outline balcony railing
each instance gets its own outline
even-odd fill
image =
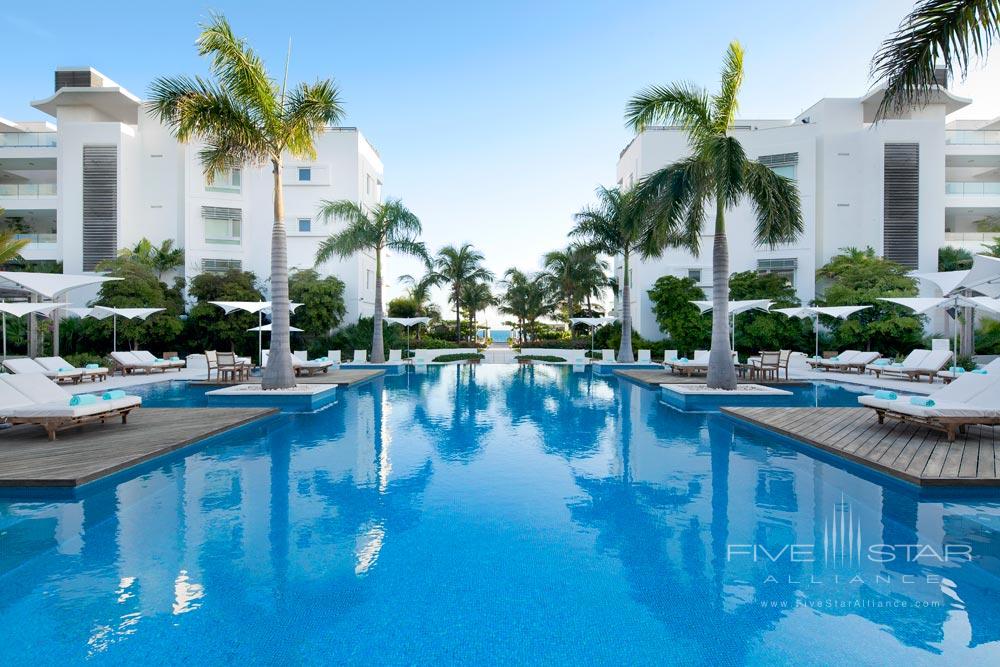
[[[1000,182],[946,182],[946,194],[963,195],[1000,195]]]
[[[1000,130],[946,130],[945,133],[946,144],[953,144],[973,145],[978,144],[1000,144]]]
[[[57,244],[57,233],[20,233],[15,235],[16,239],[20,240],[27,239],[32,244]]]
[[[0,148],[11,147],[55,147],[57,144],[57,136],[55,132],[4,132],[0,134]]]
[[[30,198],[55,197],[57,193],[55,183],[42,183],[40,184],[0,184],[0,198]]]

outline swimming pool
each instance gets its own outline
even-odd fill
[[[288,414],[232,434],[72,499],[0,501],[0,659],[5,664],[82,662],[118,663],[457,663],[886,664],[997,663],[1000,648],[1000,496],[927,495],[895,481],[826,460],[716,414],[684,414],[660,404],[657,390],[560,366],[451,366],[379,379],[339,392],[336,403],[314,414]],[[164,383],[144,390],[146,405],[200,405],[200,389]],[[824,384],[795,389],[801,404],[851,405],[854,393]]]

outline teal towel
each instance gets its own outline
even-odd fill
[[[890,364],[892,360],[882,358],[878,359],[874,362],[875,367],[876,366],[886,366]]]
[[[957,366],[953,366],[948,369],[953,373],[957,374],[961,374],[966,372],[966,370],[962,367]]]
[[[69,372],[73,370],[75,370],[69,367],[61,367],[57,370],[60,372]]]
[[[95,363],[89,363],[84,367],[88,370],[95,370],[99,368],[99,365]]]
[[[110,390],[105,392],[102,396],[102,400],[113,400],[123,398],[126,396],[125,392],[122,390]]]
[[[164,359],[156,358],[158,359],[154,359],[154,363],[165,363],[165,361]]]
[[[177,362],[175,361],[180,361],[180,358],[177,356],[173,356],[170,358],[170,362],[171,361]]]
[[[839,361],[839,355],[830,358],[830,361],[834,362]]]
[[[910,398],[910,403],[916,406],[927,407],[935,407],[935,401],[927,397],[922,397],[914,396]]]
[[[815,360],[820,361],[824,358],[822,356],[818,355],[814,355],[813,358]]]
[[[72,406],[91,405],[97,403],[97,396],[90,394],[79,394],[71,397],[69,401],[69,405]]]
[[[985,369],[976,369],[972,371],[973,373],[983,375],[987,375],[988,371]]]
[[[893,401],[898,399],[898,395],[894,392],[886,390],[878,390],[874,392],[874,397],[878,399],[885,400],[889,400]]]
[[[678,357],[674,356],[667,360],[670,361],[674,361],[674,362],[678,361]]]
[[[690,360],[686,357],[682,357],[678,360],[682,363],[686,363]]]
[[[326,356],[321,357],[317,358],[317,362],[318,361],[324,362],[328,360]]]

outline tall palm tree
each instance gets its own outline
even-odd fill
[[[330,79],[287,87],[287,77],[280,84],[268,74],[263,61],[243,39],[237,37],[224,17],[214,14],[197,40],[199,55],[209,57],[212,79],[182,76],[159,78],[151,85],[150,112],[170,127],[180,142],[199,140],[205,143],[199,154],[206,177],[210,182],[219,172],[244,165],[270,165],[273,177],[273,222],[271,244],[271,284],[272,318],[271,353],[262,378],[263,389],[289,388],[295,385],[290,353],[287,249],[282,181],[283,162],[285,154],[298,158],[315,159],[314,138],[326,127],[340,122],[343,114],[338,88]]]
[[[422,230],[420,220],[398,200],[389,200],[369,208],[349,200],[325,201],[320,206],[320,216],[328,221],[332,218],[345,222],[347,226],[321,242],[316,253],[316,263],[320,264],[335,256],[345,258],[364,251],[371,251],[375,256],[375,292],[374,323],[371,356],[372,363],[383,363],[385,359],[383,336],[382,255],[384,250],[415,256],[426,261],[427,253],[424,244],[417,239]]]
[[[798,191],[794,181],[779,175],[759,162],[748,159],[740,142],[728,133],[735,122],[738,105],[737,99],[743,80],[743,50],[737,42],[731,42],[722,71],[720,92],[713,94],[685,83],[649,87],[629,100],[626,115],[628,124],[639,133],[652,123],[662,122],[677,125],[687,133],[691,151],[690,156],[651,174],[639,183],[637,196],[654,221],[649,230],[648,243],[653,246],[662,244],[686,248],[695,255],[700,249],[700,239],[709,206],[714,206],[713,285],[713,314],[712,345],[707,383],[711,388],[734,389],[737,381],[731,358],[728,315],[729,281],[729,262],[725,212],[748,199],[756,213],[755,242],[770,247],[794,240],[803,230]]]
[[[407,286],[407,296],[415,303],[418,314],[434,318],[440,318],[440,311],[437,305],[431,302],[431,290],[435,285],[433,271],[433,266],[429,263],[425,274],[419,278],[406,274],[400,276],[399,281]]]
[[[484,256],[469,243],[465,243],[458,247],[451,245],[446,246],[440,249],[434,261],[434,269],[431,275],[435,284],[448,284],[449,300],[454,306],[456,334],[456,342],[461,341],[461,323],[462,291],[463,285],[472,282],[493,282],[494,274],[483,266]]]
[[[585,301],[588,311],[592,312],[592,298],[600,296],[607,283],[608,264],[592,249],[580,244],[572,244],[566,248],[548,252],[543,257],[543,265],[547,281],[554,292],[558,295],[563,311],[564,319],[568,320],[577,314]]]
[[[645,211],[636,198],[634,190],[622,193],[618,188],[610,189],[600,187],[597,191],[599,202],[596,207],[589,207],[575,215],[576,225],[570,232],[571,237],[580,239],[585,246],[598,253],[622,257],[623,276],[620,282],[622,335],[617,357],[618,362],[635,362],[632,348],[632,321],[630,301],[630,266],[632,255],[637,254],[645,258],[659,255],[662,248],[655,247],[650,241],[657,240],[648,233],[648,218]]]
[[[485,282],[470,282],[463,285],[462,290],[462,303],[468,317],[474,339],[476,335],[477,314],[494,304],[494,299],[491,290],[490,284]]]
[[[555,305],[551,297],[551,292],[546,283],[544,276],[538,274],[529,275],[516,268],[510,268],[505,273],[501,284],[503,291],[497,300],[498,309],[501,313],[510,315],[516,318],[519,337],[522,346],[526,341],[525,333],[533,329],[538,319],[554,311]]]
[[[885,83],[885,91],[877,116],[882,118],[914,105],[920,106],[928,101],[937,87],[935,69],[940,63],[951,72],[957,69],[962,77],[966,76],[971,61],[985,58],[994,40],[1000,36],[1000,0],[922,0],[902,21],[899,28],[883,42],[871,65],[871,73],[874,80]]]

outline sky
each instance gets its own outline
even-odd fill
[[[714,90],[727,42],[737,38],[746,50],[741,116],[760,118],[790,118],[822,97],[857,97],[869,89],[869,63],[878,46],[913,6],[912,0],[847,0],[819,3],[783,1],[694,3],[669,1],[399,2],[187,2],[167,3],[49,1],[43,11],[26,2],[5,8],[0,18],[7,56],[0,98],[0,116],[16,120],[48,119],[28,103],[50,95],[54,67],[91,65],[142,98],[159,75],[204,73],[206,67],[193,48],[199,25],[214,11],[223,13],[279,75],[291,39],[290,81],[333,77],[339,85],[346,110],[345,125],[358,126],[379,151],[385,166],[384,195],[400,199],[421,218],[428,249],[470,241],[485,254],[487,266],[499,276],[510,266],[536,271],[544,252],[565,246],[573,214],[592,202],[597,185],[614,185],[617,156],[632,136],[622,123],[626,99],[649,84],[688,80]],[[954,117],[1000,117],[1000,86],[995,86],[997,67],[983,66],[952,89],[976,102]],[[385,285],[389,296],[400,295],[399,274],[420,272],[420,265],[409,258],[390,258]]]

